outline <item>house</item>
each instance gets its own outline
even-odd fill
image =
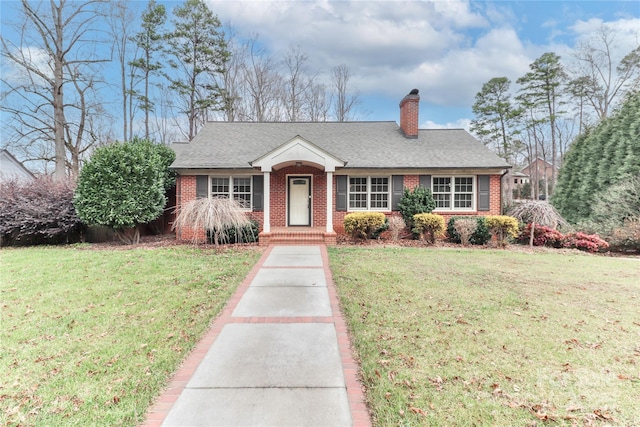
[[[3,182],[17,180],[31,180],[35,178],[32,172],[31,172],[8,151],[5,148],[0,151],[0,182]]]
[[[555,184],[553,177],[553,164],[541,157],[538,157],[522,169],[522,173],[526,175],[531,183],[533,194],[530,195],[535,199],[544,199],[552,193],[553,187]]]
[[[437,206],[434,212],[447,216],[456,215],[501,214],[501,177],[511,167],[463,129],[424,130],[418,128],[419,94],[414,90],[400,102],[400,126],[393,121],[349,122],[208,122],[190,143],[172,144],[177,156],[172,168],[178,172],[176,192],[178,211],[181,204],[202,197],[231,197],[242,202],[249,216],[259,222],[261,244],[302,239],[335,243],[337,233],[344,233],[343,219],[349,212],[378,211],[398,216],[397,205],[405,189],[422,185],[432,190]],[[184,228],[176,230],[178,240],[205,239],[205,230]]]
[[[521,172],[528,177],[532,179],[536,176],[538,180],[543,180],[545,179],[551,181],[552,178],[553,164],[540,157],[538,157],[523,168]]]

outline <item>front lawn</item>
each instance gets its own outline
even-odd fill
[[[88,245],[66,247],[5,249],[0,251],[1,276],[0,281],[1,318],[0,339],[0,425],[16,426],[21,425],[134,426],[144,421],[147,409],[187,353],[195,344],[261,255],[258,249],[220,251],[179,246],[167,248],[94,250]]]
[[[361,248],[340,247],[329,249],[331,266],[339,294],[362,366],[366,395],[377,426],[410,425],[448,426],[619,425],[623,426],[640,425],[640,260],[614,258],[567,252],[538,252],[466,249],[387,248]]]

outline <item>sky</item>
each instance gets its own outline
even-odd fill
[[[350,69],[352,87],[357,90],[361,101],[359,119],[368,120],[399,121],[399,101],[413,89],[419,89],[421,98],[420,111],[420,128],[468,128],[473,115],[471,108],[476,94],[490,78],[506,76],[514,82],[529,70],[529,64],[545,52],[553,51],[561,56],[566,66],[572,66],[571,52],[578,44],[593,37],[601,26],[605,26],[616,32],[615,49],[620,58],[640,43],[640,1],[358,1],[354,0],[334,1],[325,0],[291,1],[222,1],[205,0],[224,25],[231,25],[236,34],[246,37],[257,35],[262,46],[275,58],[280,58],[292,46],[297,46],[309,56],[308,68],[328,77],[333,67],[344,64]],[[10,22],[20,3],[16,1],[0,0],[0,10],[3,24]],[[171,9],[182,2],[156,0]],[[147,0],[132,2],[141,12],[146,6]]]

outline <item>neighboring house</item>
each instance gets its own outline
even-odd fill
[[[415,90],[400,102],[400,126],[393,122],[208,122],[190,143],[172,144],[177,157],[171,167],[177,171],[177,209],[183,203],[202,197],[231,197],[242,202],[250,216],[260,223],[260,244],[306,239],[335,243],[337,233],[344,233],[343,218],[350,212],[375,211],[398,216],[397,205],[405,189],[422,185],[432,190],[437,206],[434,212],[447,216],[456,215],[501,214],[501,177],[511,166],[462,129],[418,130],[418,107],[420,98]],[[205,230],[176,229],[178,240],[205,239]]]
[[[538,157],[523,168],[521,172],[529,177],[529,180],[532,185],[532,189],[535,194],[532,195],[534,199],[541,198],[546,198],[548,194],[551,194],[552,187],[554,183],[553,178],[553,164],[540,157]]]
[[[17,180],[31,180],[36,177],[20,162],[10,153],[5,149],[0,150],[0,182],[3,182]]]
[[[521,186],[528,183],[529,183],[530,176],[526,174],[521,172],[514,172],[511,174],[515,186]]]

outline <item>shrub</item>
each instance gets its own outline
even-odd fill
[[[454,228],[457,234],[459,235],[461,243],[464,246],[468,245],[471,237],[476,230],[477,226],[477,220],[474,218],[461,218],[454,222]]]
[[[414,228],[414,223],[413,221],[414,215],[424,213],[430,213],[435,209],[436,205],[430,190],[422,186],[418,186],[411,190],[405,187],[403,195],[398,204],[398,208],[406,224],[410,228]]]
[[[162,214],[166,203],[165,182],[169,175],[167,171],[170,159],[166,152],[166,147],[153,144],[149,141],[136,139],[129,142],[113,144],[98,148],[93,154],[89,162],[85,164],[80,173],[74,203],[81,219],[89,225],[99,225],[113,228],[124,243],[137,243],[139,239],[138,225],[150,222]]]
[[[417,234],[428,243],[431,244],[435,243],[436,238],[444,235],[445,229],[445,223],[444,219],[441,215],[428,213],[414,214],[413,221],[414,225],[413,232]]]
[[[239,202],[235,200],[226,198],[200,198],[185,203],[179,207],[177,216],[173,225],[173,229],[191,228],[195,230],[209,230],[208,235],[209,240],[216,244],[222,244],[229,241],[228,233],[232,230],[237,234],[251,226],[251,223]],[[193,238],[193,243],[197,243],[198,237],[195,232]]]
[[[504,215],[500,215],[496,216],[486,216],[486,223],[488,228],[496,237],[499,245],[503,247],[506,243],[506,239],[510,237],[514,238],[518,237],[519,228],[519,224],[516,218]]]
[[[399,240],[399,236],[402,231],[406,228],[406,224],[403,218],[398,216],[392,216],[387,220],[388,228],[392,241],[396,242]]]
[[[562,248],[564,236],[558,230],[545,226],[539,225],[535,225],[534,232],[533,246],[545,246],[557,248]],[[518,243],[525,244],[529,244],[531,232],[532,224],[530,223],[521,230],[517,238]]]
[[[371,239],[375,233],[379,233],[381,229],[385,226],[386,218],[384,214],[380,212],[356,212],[345,215],[344,224],[345,232],[356,238]]]
[[[476,228],[470,237],[469,243],[476,245],[484,245],[491,239],[491,235],[486,225],[486,218],[483,216],[452,216],[447,223],[447,230],[448,240],[453,243],[461,243],[461,237],[455,229],[455,223],[459,220],[472,218],[476,220]]]
[[[640,252],[640,219],[629,219],[624,222],[622,226],[614,229],[607,237],[612,250],[625,251],[631,251]]]
[[[609,244],[599,236],[596,234],[591,234],[591,235],[580,232],[572,233],[566,235],[563,241],[563,246],[566,248],[573,248],[590,252],[600,252],[609,248]]]
[[[254,243],[258,241],[259,225],[257,221],[252,219],[250,223],[238,229],[232,226],[226,228],[220,232],[217,230],[207,230],[207,238],[210,243],[216,243],[214,239],[216,235],[221,236],[221,241],[219,242],[225,244],[248,243]]]
[[[78,216],[72,202],[73,198],[74,184],[69,180],[54,180],[48,177],[41,177],[31,181],[15,181],[3,182],[0,188],[0,245],[19,245],[52,244],[76,242],[81,240],[86,228]]]

